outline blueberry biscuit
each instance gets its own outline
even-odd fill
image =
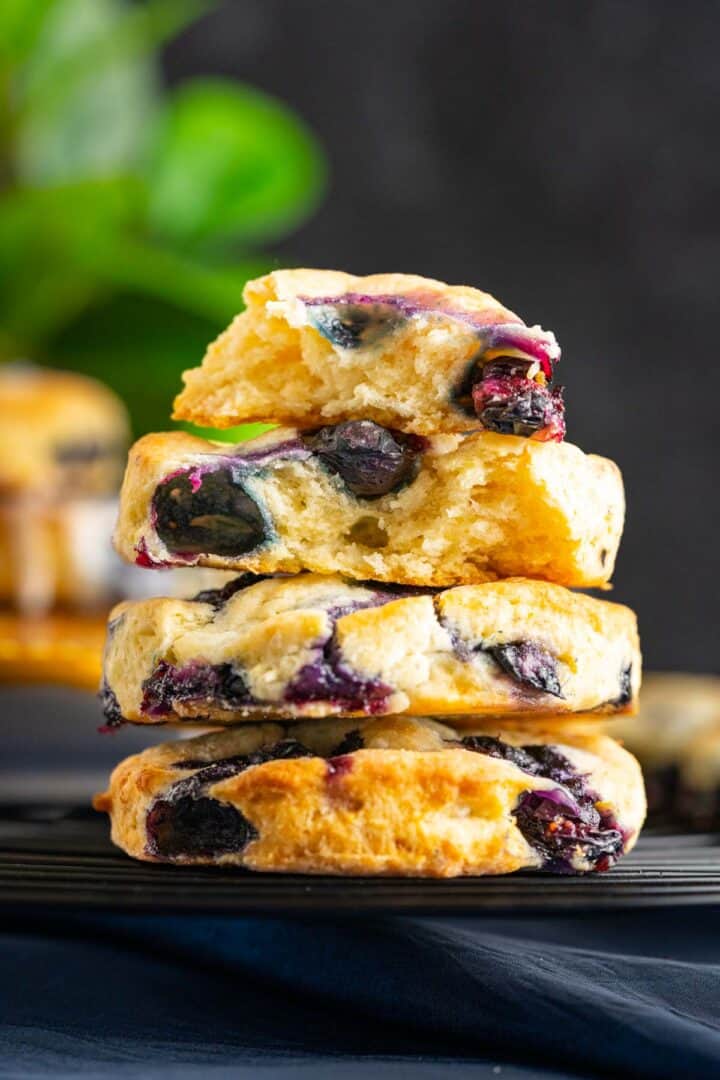
[[[185,864],[222,864],[266,871],[337,874],[386,874],[443,877],[505,873],[527,868],[566,873],[604,871],[633,846],[645,815],[641,770],[632,756],[607,736],[564,735],[561,741],[535,730],[499,732],[497,727],[458,731],[432,720],[389,717],[356,724],[336,720],[285,726],[270,724],[243,727],[155,747],[122,762],[114,771],[108,792],[95,798],[95,808],[111,815],[113,842],[137,859]]]
[[[707,821],[709,803],[715,799],[715,787],[720,788],[720,772],[715,744],[716,733],[720,730],[720,676],[684,673],[653,672],[648,674],[643,684],[637,717],[613,724],[613,732],[639,759],[646,773],[649,808],[654,816],[686,820]],[[716,817],[720,818],[720,801]]]
[[[0,413],[3,421],[0,427],[0,496],[36,494],[45,500],[115,493],[120,483],[129,432],[128,420],[123,405],[113,392],[96,380],[68,372],[45,369],[28,364],[0,364]]]
[[[299,269],[276,271],[247,285],[244,294],[246,309],[210,347],[201,367],[184,373],[185,388],[175,402],[175,417],[221,428],[252,420],[270,420],[304,428],[357,419],[371,419],[386,427],[421,435],[479,428],[543,440],[562,440],[565,428],[561,389],[551,389],[553,368],[561,353],[553,334],[527,325],[490,295],[476,289],[403,274],[381,274],[362,278],[335,271]]]
[[[632,712],[640,680],[640,658],[635,616],[628,608],[574,593],[551,583],[514,579],[435,592],[409,587],[351,583],[337,576],[305,575],[289,578],[241,578],[218,591],[201,594],[193,601],[154,599],[120,604],[112,613],[104,664],[103,700],[108,723],[185,721],[223,724],[258,718],[407,713],[449,715],[478,713],[538,717],[591,712]]]
[[[612,461],[584,453],[569,443],[543,443],[485,432],[424,437],[406,435],[364,419],[304,432],[283,427],[240,445],[209,443],[181,432],[143,437],[132,449],[121,498],[121,514],[115,536],[117,550],[128,560],[147,566],[205,565],[259,573],[310,571],[345,574],[353,578],[435,586],[476,583],[509,576],[534,577],[574,586],[599,586],[610,580],[623,525],[624,499],[621,474]]]

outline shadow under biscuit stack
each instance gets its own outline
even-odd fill
[[[616,465],[565,442],[563,392],[552,383],[560,351],[552,334],[526,324],[486,293],[407,275],[356,277],[334,271],[288,270],[248,283],[245,310],[210,348],[201,367],[186,374],[174,417],[219,428],[257,420],[279,426],[238,446],[214,443],[178,432],[146,436],[131,450],[114,544],[127,560],[150,569],[204,565],[238,573],[227,585],[186,600],[158,598],[121,603],[110,616],[101,691],[107,724],[168,724],[216,729],[191,739],[164,743],[120,763],[95,805],[110,815],[114,842],[135,858],[183,864],[226,864],[267,871],[434,876],[493,874],[529,869],[574,873],[606,870],[635,843],[646,812],[642,777],[636,760],[603,730],[604,719],[634,712],[642,672],[635,615],[623,606],[570,590],[608,585],[625,519],[622,480]]]

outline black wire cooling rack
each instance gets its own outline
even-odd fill
[[[720,835],[646,831],[635,850],[607,874],[568,877],[526,872],[503,877],[433,880],[257,874],[240,870],[188,868],[136,863],[114,849],[109,841],[107,819],[84,807],[16,803],[0,807],[0,908],[9,909],[70,907],[95,910],[215,913],[310,913],[320,911],[346,913],[367,911],[445,913],[581,910],[720,903]]]

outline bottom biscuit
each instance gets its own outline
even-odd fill
[[[461,731],[428,719],[385,717],[361,723],[333,720],[287,725],[245,725],[185,741],[156,746],[121,762],[112,775],[109,791],[95,798],[95,808],[111,815],[113,842],[137,859],[172,863],[234,865],[256,870],[359,875],[381,874],[438,877],[497,874],[528,868],[570,873],[606,870],[634,844],[646,813],[642,775],[636,760],[615,741],[603,735],[566,735],[550,743],[537,728],[507,732],[487,728]]]

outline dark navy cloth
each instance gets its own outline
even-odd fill
[[[456,919],[389,916],[356,918],[229,918],[104,916],[10,917],[0,927],[0,1077],[92,1076],[173,1077],[373,1077],[482,1077],[518,1080],[540,1077],[707,1077],[720,1075],[720,910],[688,909],[573,916]]]

